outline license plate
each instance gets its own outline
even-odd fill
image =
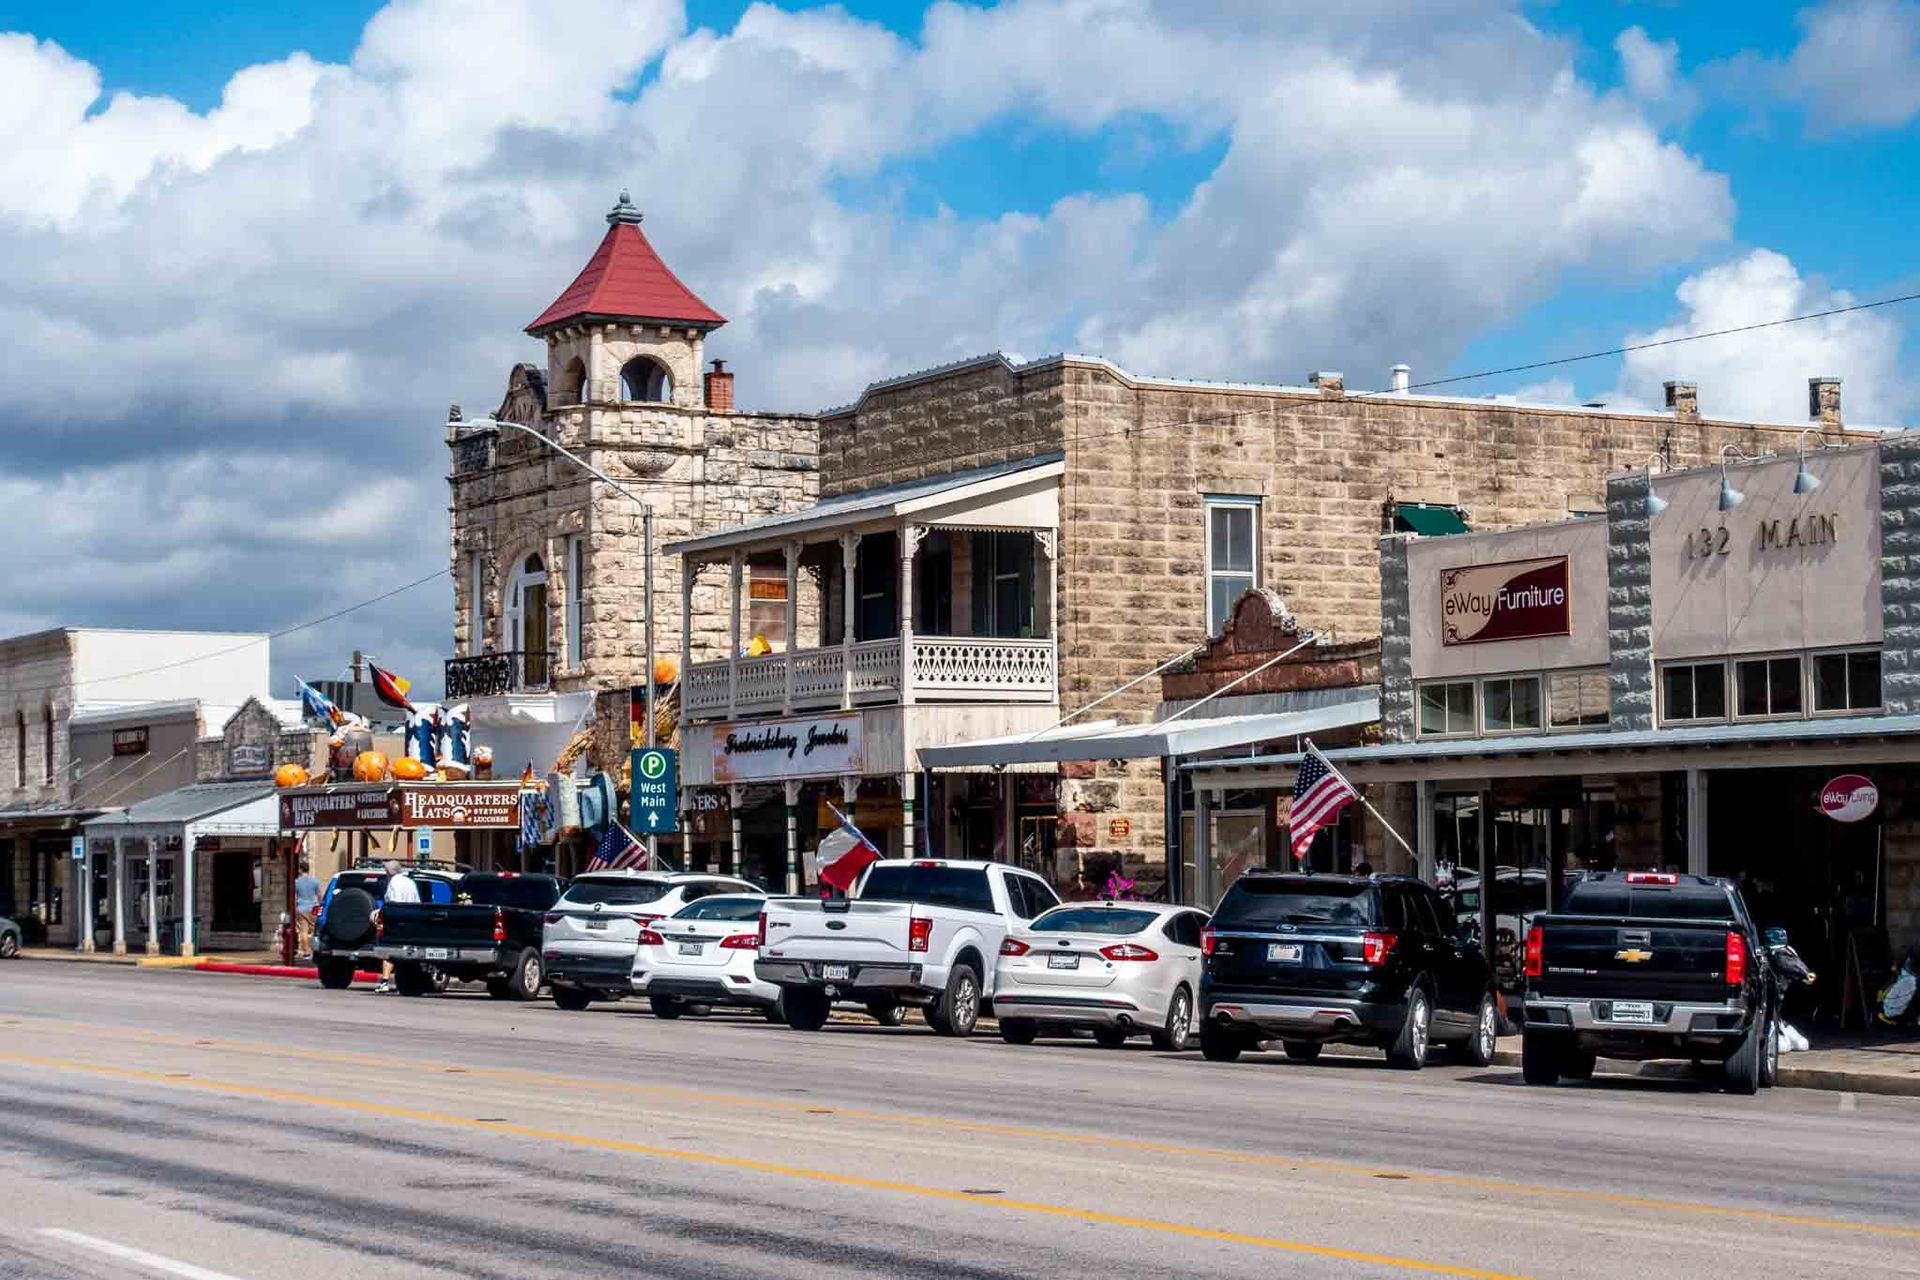
[[[1267,958],[1271,962],[1299,963],[1302,958],[1302,944],[1269,944]]]
[[[1655,1021],[1655,1012],[1653,1004],[1646,1002],[1617,1002],[1612,1003],[1610,1021],[1621,1023],[1650,1024]]]
[[[822,980],[845,980],[850,978],[851,966],[843,964],[828,964],[822,966]]]
[[[699,942],[680,942],[677,949],[679,955],[696,956],[702,955],[704,951],[704,944]]]
[[[609,922],[604,920],[589,920],[585,922],[585,928],[589,930],[606,931],[609,926]]]
[[[448,948],[429,947],[424,949],[424,957],[429,960],[445,960],[450,958],[450,952]]]
[[[1048,969],[1073,970],[1078,968],[1080,957],[1075,954],[1049,954],[1048,959]]]

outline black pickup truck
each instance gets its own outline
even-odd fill
[[[433,989],[428,969],[434,966],[456,980],[485,980],[489,994],[497,999],[535,1000],[545,982],[541,950],[543,918],[559,897],[565,883],[551,875],[469,874],[460,882],[455,903],[384,904],[377,916],[375,955],[394,964],[394,984],[402,994],[421,995]]]
[[[1530,1085],[1591,1077],[1597,1056],[1636,1061],[1669,1058],[1724,1064],[1726,1090],[1747,1095],[1773,1083],[1777,1068],[1776,1017],[1779,993],[1766,945],[1735,886],[1724,879],[1666,872],[1611,872],[1585,877],[1569,886],[1559,910],[1535,918],[1524,943],[1523,1075]]]

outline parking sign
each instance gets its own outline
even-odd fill
[[[654,834],[677,829],[677,756],[674,750],[666,748],[644,748],[631,751],[631,814],[633,831],[643,834]]]
[[[72,836],[70,849],[72,859],[76,861],[83,861],[86,855],[85,840],[83,836]]]
[[[415,832],[415,854],[418,859],[426,859],[431,855],[433,848],[433,832],[429,829],[422,829]]]

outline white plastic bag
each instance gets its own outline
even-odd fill
[[[1920,978],[1916,978],[1910,961],[1904,963],[1893,981],[1882,994],[1881,1005],[1881,1019],[1888,1023],[1897,1023],[1905,1017],[1913,1004],[1917,988],[1920,988]]]

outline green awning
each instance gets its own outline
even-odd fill
[[[1470,532],[1469,527],[1460,508],[1446,505],[1415,503],[1397,503],[1395,513],[1395,532],[1410,532],[1424,536],[1442,536]]]

